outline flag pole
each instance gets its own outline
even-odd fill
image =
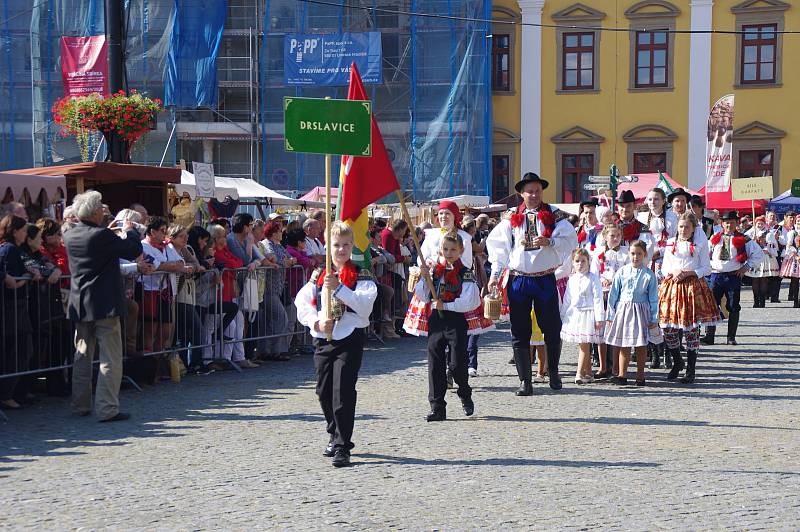
[[[326,224],[325,235],[326,275],[332,272],[331,241],[331,217],[332,212],[331,201],[331,155],[325,154],[325,185],[326,191],[325,202]],[[325,303],[325,315],[326,319],[330,319],[332,312],[331,292],[325,288],[323,292]],[[326,333],[327,341],[332,341],[332,333]],[[329,96],[324,98],[327,100],[331,99]]]
[[[425,264],[425,258],[422,253],[420,244],[406,207],[404,195],[400,189],[396,190],[399,201],[401,210],[401,214],[403,218],[409,226],[409,231],[419,258],[422,263]],[[436,290],[431,278],[429,275],[424,275],[426,282],[431,293],[432,302],[433,302],[439,299],[435,298]],[[440,309],[439,312],[440,317],[443,317],[443,313]]]
[[[756,218],[755,209],[755,203],[753,198],[751,201],[752,217],[753,223],[755,226],[755,216]]]

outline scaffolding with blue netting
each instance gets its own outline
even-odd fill
[[[418,201],[459,194],[490,195],[491,167],[490,0],[349,0],[345,5],[329,5],[298,0],[125,0],[125,79],[127,87],[174,104],[158,117],[158,126],[134,146],[133,162],[173,165],[181,158],[215,163],[220,175],[249,176],[276,190],[306,191],[325,182],[322,156],[285,153],[282,135],[282,101],[284,96],[345,98],[347,86],[292,86],[284,83],[284,38],[287,33],[381,32],[383,82],[366,86],[391,159],[402,187]],[[104,0],[0,0],[0,93],[6,105],[0,107],[0,169],[80,162],[80,154],[74,139],[61,137],[52,117],[51,107],[62,95],[60,37],[104,34]],[[202,136],[204,122],[212,133],[228,123],[238,125],[237,135]],[[239,149],[242,139],[251,143],[248,161],[225,173],[248,149]],[[90,158],[103,161],[106,152],[97,136]],[[449,15],[446,19],[424,14]]]

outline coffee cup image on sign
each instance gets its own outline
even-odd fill
[[[722,147],[725,142],[732,143],[733,119],[734,112],[732,102],[722,101],[716,104],[712,110],[708,121],[707,140],[714,143],[717,148]]]

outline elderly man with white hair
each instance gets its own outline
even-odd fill
[[[303,229],[306,234],[305,243],[305,254],[310,257],[315,258],[319,264],[325,263],[325,248],[319,238],[321,231],[321,223],[317,220],[313,218],[307,218],[303,224]]]
[[[72,206],[80,222],[64,236],[72,277],[69,299],[68,316],[75,324],[75,351],[73,369],[72,409],[75,413],[82,416],[89,415],[92,407],[92,364],[96,347],[98,347],[100,361],[94,408],[101,421],[118,421],[128,419],[130,415],[119,411],[119,392],[122,375],[122,344],[120,318],[125,316],[126,308],[119,259],[134,261],[142,252],[140,237],[129,219],[124,222],[121,229],[124,233],[122,238],[106,227],[101,226],[104,216],[101,194],[94,190],[75,196]]]

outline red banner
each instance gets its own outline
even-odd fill
[[[108,57],[105,36],[77,37],[61,37],[61,56],[62,74],[65,96],[83,96],[93,93],[108,95]]]

